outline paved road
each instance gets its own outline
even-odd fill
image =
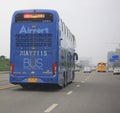
[[[0,72],[0,86],[3,85],[9,84],[9,76],[8,72],[3,73],[5,72]]]
[[[85,73],[77,72],[75,81],[71,84],[69,84],[66,88],[60,89],[55,88],[57,87],[47,87],[49,86],[43,87],[38,88],[40,89],[32,90],[25,90],[20,87],[21,86],[16,86],[7,88],[5,87],[0,89],[0,113],[120,113],[120,75],[114,75],[111,73],[101,73],[93,72],[89,74],[90,73]],[[0,83],[0,87],[3,87],[6,83],[6,86],[9,82],[8,81],[8,76],[7,74],[3,74],[0,78],[0,82],[4,81],[4,84]],[[1,79],[2,76],[2,80]]]

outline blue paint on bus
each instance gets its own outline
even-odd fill
[[[12,19],[11,27],[10,44],[10,83],[15,84],[19,84],[23,86],[25,86],[35,84],[56,84],[62,87],[66,85],[68,83],[73,81],[74,79],[75,60],[79,59],[78,58],[77,54],[75,52],[75,44],[76,44],[74,35],[72,34],[68,28],[64,23],[59,17],[57,11],[51,10],[19,10],[14,13]]]

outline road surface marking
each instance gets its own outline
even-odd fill
[[[86,81],[90,79],[90,75],[89,77],[88,77],[83,81]]]
[[[44,112],[48,113],[52,111],[57,105],[58,107],[58,104],[53,104],[48,108],[44,111]]]
[[[88,76],[87,79],[90,79],[91,76]]]
[[[85,83],[85,81],[81,81],[81,83]]]
[[[16,87],[16,85],[10,84],[6,84],[8,85],[4,85],[0,86],[0,90],[6,89],[14,87]]]
[[[76,85],[76,87],[80,87],[80,85]]]
[[[69,95],[73,92],[71,91],[70,91],[66,94]]]

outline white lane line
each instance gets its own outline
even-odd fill
[[[76,85],[76,87],[80,87],[80,85]]]
[[[83,81],[86,81],[90,79],[90,77],[88,77]]]
[[[87,78],[83,81],[87,81],[89,79]]]
[[[66,94],[69,95],[73,92],[71,91],[70,91]]]
[[[58,106],[58,104],[53,104],[43,112],[48,113],[50,112],[54,109],[56,109],[54,108]]]
[[[85,81],[81,81],[81,83],[85,83]]]

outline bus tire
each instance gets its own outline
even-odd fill
[[[67,76],[64,76],[64,87],[68,86],[67,85]]]

